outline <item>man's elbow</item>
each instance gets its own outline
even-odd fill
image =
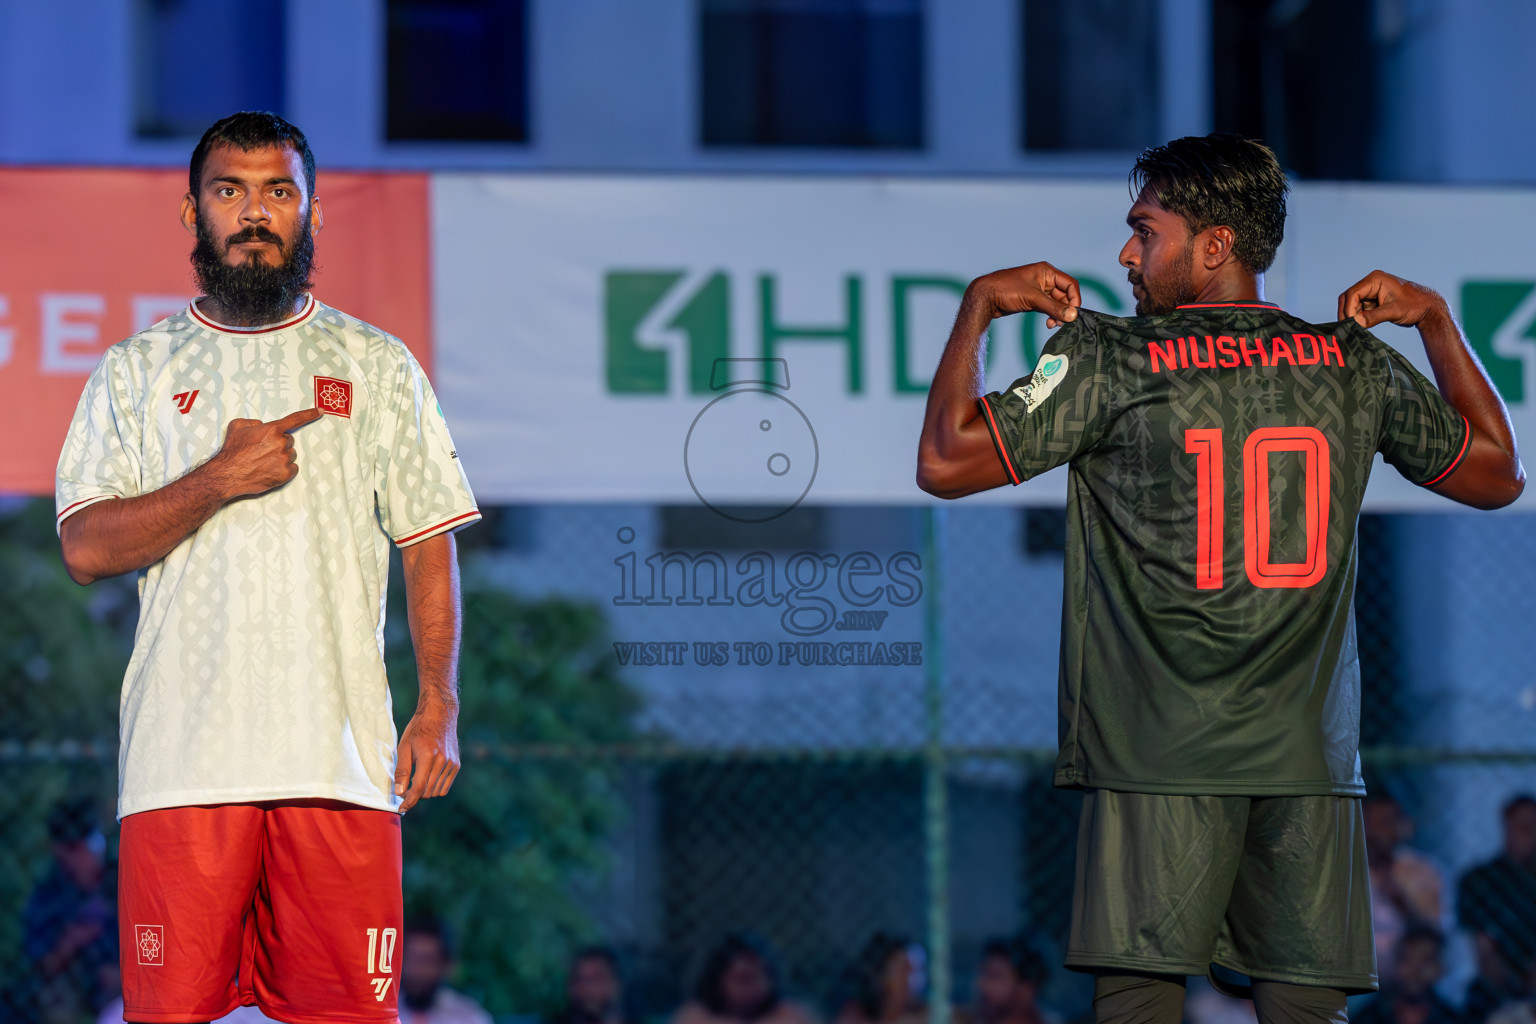
[[[102,577],[91,563],[89,548],[72,535],[70,524],[66,522],[60,532],[60,539],[62,560],[67,573],[71,580],[77,584],[85,586],[95,582]]]
[[[93,573],[84,566],[77,556],[72,556],[70,547],[66,545],[63,549],[63,561],[67,574],[72,581],[82,586],[87,586],[97,581],[101,577]]]
[[[944,499],[955,499],[972,492],[960,482],[954,464],[945,460],[936,453],[924,451],[919,454],[916,476],[917,486],[926,493]]]

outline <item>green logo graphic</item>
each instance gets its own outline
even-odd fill
[[[832,323],[788,324],[781,317],[780,278],[767,272],[734,283],[727,272],[653,268],[610,270],[603,279],[606,387],[611,394],[666,395],[676,379],[672,359],[682,359],[686,391],[698,395],[711,395],[711,369],[717,359],[750,356],[771,360],[783,357],[791,344],[815,343],[843,348],[844,388],[851,395],[865,390],[864,359],[866,342],[889,343],[891,375],[888,385],[892,394],[925,395],[933,367],[914,354],[914,306],[917,302],[952,301],[957,307],[967,284],[954,276],[894,274],[887,278],[849,273],[814,286],[841,299],[840,320]],[[1043,341],[1038,313],[994,323],[988,361],[1001,345],[1018,342],[1024,368],[1037,365]],[[1078,274],[1086,304],[1116,313],[1123,308],[1122,300],[1106,283],[1089,275]],[[732,338],[733,300],[757,305],[749,322],[756,327],[757,338]],[[889,312],[889,338],[867,338],[866,313],[882,304]],[[1047,375],[1058,372],[1059,362],[1044,371]]]
[[[1043,365],[1043,372],[1048,376],[1053,375],[1057,372],[1061,365],[1061,358],[1054,358]]]
[[[1511,404],[1525,402],[1527,375],[1536,363],[1536,281],[1469,281],[1462,285],[1460,309],[1464,328],[1469,342],[1485,366],[1491,379],[1505,400]]]

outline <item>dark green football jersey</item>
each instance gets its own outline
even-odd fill
[[[1269,303],[1185,306],[1167,315],[1127,319],[1086,311],[1051,338],[1033,374],[979,403],[1008,475],[1016,483],[1068,462],[1067,542],[1060,670],[1058,785],[1175,795],[1363,794],[1359,762],[1359,673],[1353,616],[1357,519],[1376,452],[1417,485],[1433,485],[1454,470],[1470,443],[1471,426],[1405,358],[1352,321],[1311,325]]]

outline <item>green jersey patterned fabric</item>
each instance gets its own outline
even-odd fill
[[[1049,341],[1033,374],[979,403],[1009,478],[1016,483],[1069,463],[1057,785],[1133,792],[1208,795],[1363,795],[1359,761],[1359,673],[1353,616],[1357,518],[1376,453],[1415,484],[1434,485],[1456,468],[1470,441],[1470,425],[1405,358],[1351,320],[1313,326],[1268,303],[1181,307],[1169,314],[1129,319],[1085,311]]]

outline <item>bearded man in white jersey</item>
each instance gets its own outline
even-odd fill
[[[247,1004],[286,1022],[395,1022],[401,906],[400,815],[420,799],[446,794],[460,767],[457,737],[458,572],[451,532],[480,518],[430,383],[400,340],[318,302],[310,293],[313,240],[323,224],[312,153],[302,132],[274,114],[242,112],[212,125],[194,151],[180,219],[197,240],[191,261],[203,294],[185,310],[110,348],[86,384],[58,465],[57,502],[63,557],[71,577],[80,584],[131,571],[139,573],[141,613],[120,707],[120,926],[126,1021],[206,1022]],[[417,711],[397,738],[382,660],[382,629],[390,543],[401,548],[420,687]]]

